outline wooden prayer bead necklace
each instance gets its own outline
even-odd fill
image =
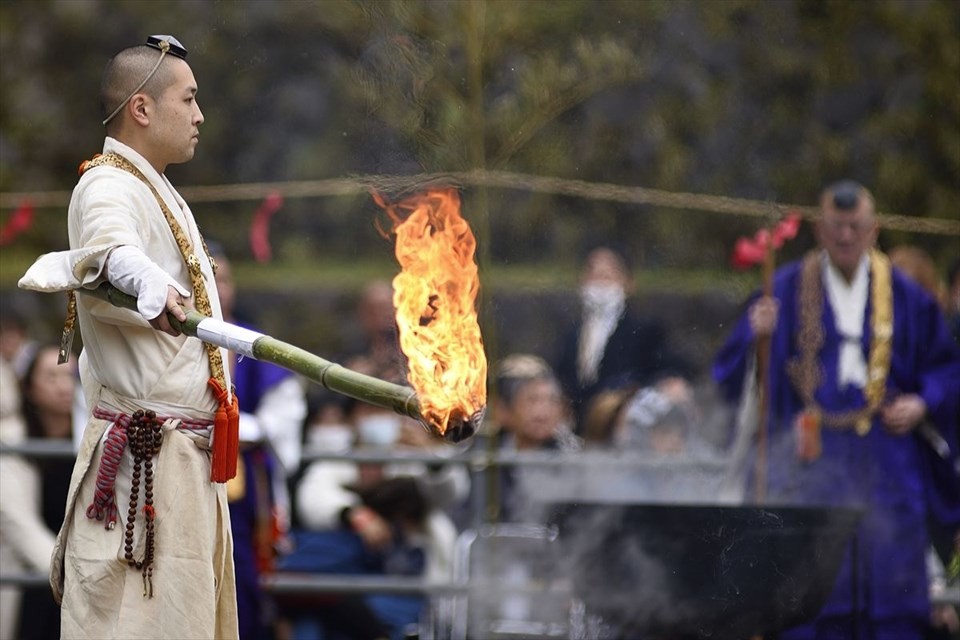
[[[161,423],[157,418],[155,412],[139,410],[132,415],[128,431],[128,441],[134,460],[129,506],[124,541],[125,558],[129,566],[142,571],[145,597],[153,597],[152,575],[155,546],[155,513],[153,505],[153,484],[154,480],[153,457],[159,452],[162,441]],[[141,467],[143,471],[144,487],[145,552],[142,560],[135,560],[133,553],[133,541],[139,494]]]

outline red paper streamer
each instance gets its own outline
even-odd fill
[[[271,192],[266,197],[257,210],[252,220],[249,232],[249,241],[251,250],[256,261],[263,263],[269,262],[272,257],[272,252],[269,237],[269,226],[271,217],[283,206],[283,197],[277,192]]]
[[[10,244],[21,234],[27,230],[32,226],[34,218],[34,208],[32,202],[26,199],[21,202],[19,207],[12,213],[7,221],[0,230],[0,246],[5,246]]]
[[[772,242],[773,249],[780,249],[786,241],[795,237],[799,229],[801,218],[799,213],[794,212],[789,214],[775,226],[773,230],[763,229],[758,230],[752,238],[742,237],[737,240],[731,258],[731,263],[734,268],[741,269],[746,269],[763,262],[768,245]]]

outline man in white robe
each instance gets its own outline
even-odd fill
[[[169,324],[166,313],[185,320],[181,304],[192,306],[206,296],[213,318],[221,317],[213,269],[191,211],[163,174],[166,166],[192,159],[203,117],[196,100],[197,85],[181,44],[169,36],[152,36],[146,45],[122,50],[106,67],[101,95],[108,130],[102,153],[117,162],[99,164],[85,171],[73,193],[68,216],[70,250],[41,256],[20,281],[20,287],[47,292],[96,287],[104,281],[137,298],[139,314],[84,295],[77,296],[77,314],[84,345],[80,360],[81,377],[90,415],[72,477],[65,518],[52,558],[51,581],[55,596],[62,601],[63,638],[121,638],[216,639],[238,637],[232,543],[224,484],[211,482],[211,426],[219,404],[208,385],[216,352],[225,363],[226,350],[206,351],[202,341],[182,335]],[[123,450],[112,486],[118,508],[116,527],[107,527],[94,506],[98,482],[111,475],[103,453],[108,434],[138,409],[155,411],[163,422],[161,448],[153,463],[153,483],[142,482],[133,525],[127,524],[134,464],[129,446]],[[132,560],[148,562],[146,547],[153,546],[151,574],[130,566]],[[146,536],[146,499],[153,502],[154,536]],[[192,278],[186,260],[199,264],[199,277]],[[229,388],[229,370],[220,377]],[[197,293],[197,281],[206,291]]]

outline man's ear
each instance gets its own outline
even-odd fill
[[[149,97],[141,93],[136,93],[130,100],[127,108],[134,122],[141,126],[146,127],[150,123],[151,107]]]

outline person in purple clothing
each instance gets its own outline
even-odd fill
[[[936,301],[896,269],[885,255],[874,248],[878,230],[872,194],[860,184],[846,180],[823,190],[817,233],[821,249],[776,271],[772,296],[756,296],[718,354],[713,367],[713,376],[728,399],[740,398],[746,384],[753,384],[754,345],[759,337],[770,337],[767,496],[769,503],[861,507],[865,512],[857,533],[856,567],[848,551],[833,591],[814,622],[783,632],[783,640],[815,638],[922,639],[929,624],[930,605],[924,555],[929,545],[928,514],[956,532],[960,526],[960,482],[957,477],[958,442],[957,431],[960,414],[960,350],[952,340]]]
[[[290,504],[286,484],[287,474],[296,470],[300,461],[301,426],[306,414],[306,397],[302,384],[293,373],[274,364],[249,358],[240,359],[231,353],[230,368],[240,408],[240,457],[237,476],[226,485],[234,545],[240,640],[254,640],[265,637],[272,637],[266,596],[260,587],[260,576],[273,570],[276,557],[289,523]],[[216,279],[224,321],[252,328],[235,317],[235,287],[231,265],[221,246],[215,243],[207,243],[211,254],[217,263]]]

